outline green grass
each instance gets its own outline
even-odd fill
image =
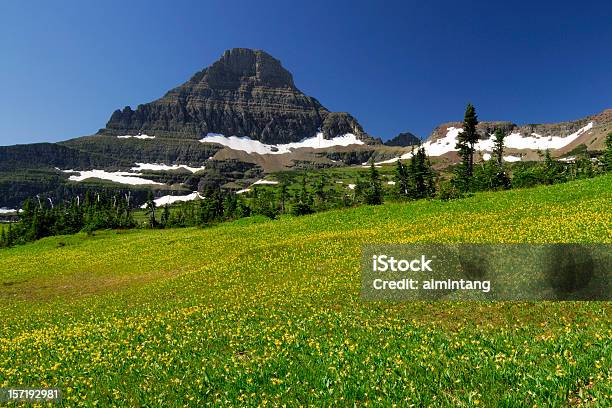
[[[64,405],[196,406],[211,405],[363,405],[516,406],[609,405],[612,392],[610,302],[452,302],[366,303],[359,298],[360,248],[365,243],[448,242],[612,242],[611,229],[612,175],[549,187],[480,194],[453,202],[428,201],[331,211],[298,218],[284,217],[275,221],[254,217],[205,229],[112,231],[51,238],[0,252],[0,387],[32,386],[58,386],[64,390]]]

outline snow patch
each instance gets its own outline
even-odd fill
[[[401,159],[399,158],[401,157],[394,157],[396,158],[389,159],[384,161],[378,162],[375,163],[375,167],[377,167],[384,164],[391,164],[396,162]],[[367,163],[362,165],[367,165]]]
[[[261,179],[251,184],[254,185],[275,185],[280,183],[278,181],[274,181]]]
[[[168,171],[177,170],[182,168],[189,171],[193,173],[204,170],[206,166],[198,167],[191,167],[187,165],[166,165],[162,163],[135,163],[137,167],[132,167],[131,170],[136,171],[148,170],[157,171]]]
[[[397,183],[394,181],[388,181],[387,184],[390,185],[394,185]]]
[[[246,193],[250,191],[252,191],[248,188],[244,189],[243,189],[236,191],[236,194],[241,194]]]
[[[517,162],[522,160],[520,156],[517,156],[509,155],[507,156],[503,156],[503,160],[507,162]]]
[[[354,190],[356,186],[355,184],[348,184],[348,188],[352,190]]]
[[[1,207],[3,208],[0,208],[0,214],[11,214],[16,213],[21,211],[22,210],[10,209],[5,207]]]
[[[365,143],[358,139],[355,135],[350,133],[330,139],[325,139],[322,132],[318,132],[315,137],[306,138],[299,142],[284,144],[278,144],[274,145],[261,143],[260,141],[253,140],[246,136],[242,137],[233,136],[227,137],[221,134],[209,133],[199,142],[206,143],[217,143],[229,147],[230,149],[244,151],[248,153],[269,154],[284,154],[289,153],[294,149],[311,147],[316,149],[333,147],[334,146],[362,145]]]
[[[161,207],[166,205],[170,205],[177,202],[183,202],[192,201],[196,199],[203,199],[204,197],[197,192],[192,193],[187,195],[182,196],[178,196],[168,195],[160,197],[154,200],[157,207]],[[140,208],[147,208],[147,204],[143,204]]]
[[[112,181],[118,183],[132,185],[163,185],[163,184],[139,177],[143,175],[139,173],[120,172],[107,172],[103,170],[97,170],[84,171],[64,170],[62,171],[66,173],[79,173],[79,175],[73,175],[69,177],[69,180],[77,182],[92,178]]]
[[[140,134],[136,135],[123,135],[117,136],[117,138],[122,139],[127,139],[131,138],[142,139],[142,140],[147,139],[155,139],[155,136],[151,136],[144,134]]]
[[[553,150],[562,148],[569,144],[593,127],[593,122],[589,122],[588,124],[574,133],[564,137],[555,136],[543,137],[540,135],[533,133],[529,137],[524,137],[518,133],[513,133],[507,136],[504,141],[506,148],[522,149],[545,150],[549,149]]]

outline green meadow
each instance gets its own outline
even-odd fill
[[[612,242],[612,175],[531,189],[478,193],[471,197],[453,201],[425,200],[336,210],[300,217],[283,216],[277,220],[254,217],[205,228],[111,231],[53,237],[0,252],[0,388],[60,387],[64,406],[422,406],[609,406],[612,402],[612,308],[610,302],[365,302],[359,296],[361,248],[363,244],[424,242],[517,243]]]

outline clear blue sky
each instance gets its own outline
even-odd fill
[[[509,120],[519,123],[551,122],[579,118],[612,107],[612,1],[568,1],[306,1],[57,1],[0,1],[0,145],[61,140],[93,133],[103,127],[114,109],[152,101],[217,59],[225,49],[236,47],[262,48],[277,58],[292,72],[297,86],[307,94],[318,98],[328,109],[351,112],[370,134],[388,139],[401,131],[411,131],[423,137],[441,122],[461,119],[466,102],[474,102],[481,120]]]

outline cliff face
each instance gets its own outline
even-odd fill
[[[101,133],[115,135],[145,133],[165,137],[177,137],[198,139],[209,133],[217,133],[229,136],[248,136],[253,139],[272,144],[295,142],[315,135],[320,129],[328,139],[346,133],[352,133],[364,140],[370,140],[354,117],[346,113],[330,112],[315,99],[304,94],[295,87],[291,73],[282,67],[281,63],[263,51],[239,48],[226,51],[220,59],[209,67],[195,74],[189,81],[173,89],[156,101],[138,106],[135,111],[129,107],[115,111]]]

